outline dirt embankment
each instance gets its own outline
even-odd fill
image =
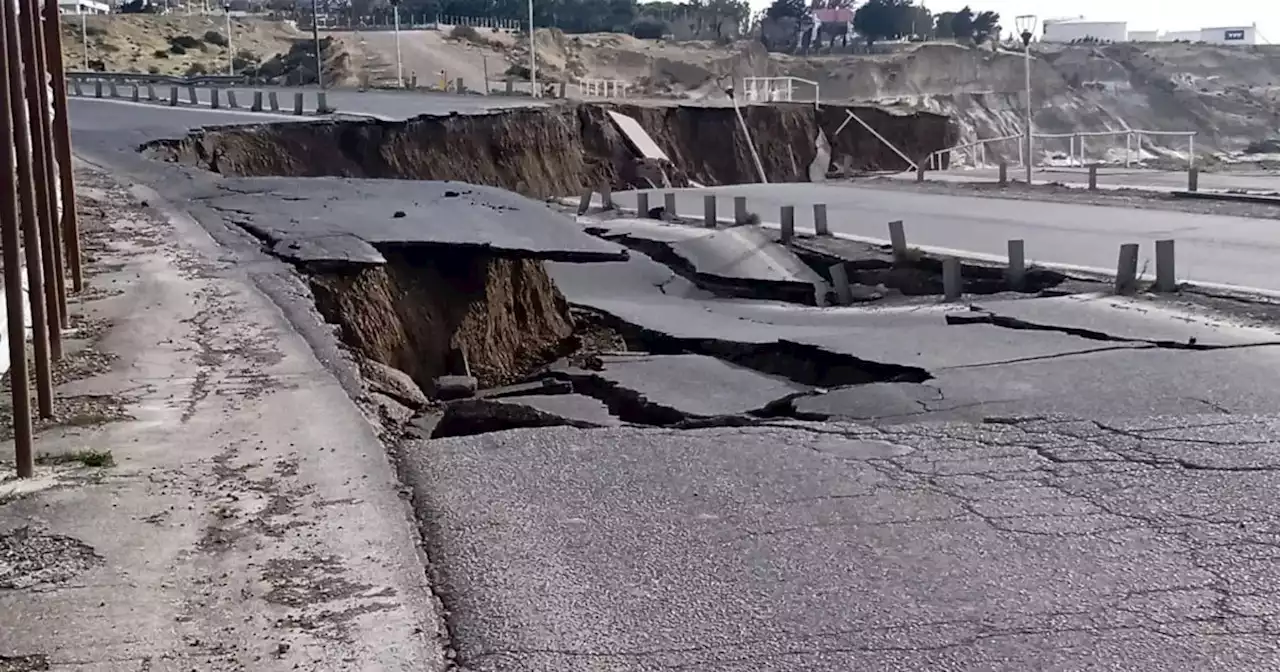
[[[226,74],[229,57],[235,57],[237,73],[278,53],[287,52],[297,39],[305,37],[292,22],[260,19],[255,17],[231,18],[229,41],[226,16],[216,15],[187,15],[125,14],[113,13],[104,15],[82,16],[66,15],[62,16],[62,42],[64,62],[68,70],[83,70],[87,58],[90,69],[172,75],[207,74]]]
[[[437,376],[472,374],[483,387],[509,383],[532,368],[566,354],[572,345],[573,324],[565,301],[538,260],[506,259],[475,251],[457,250],[385,249],[386,265],[322,272],[311,276],[312,290],[321,315],[341,328],[343,341],[366,357],[406,372],[428,393],[433,392],[433,381]]]
[[[611,108],[635,117],[670,157],[678,171],[703,184],[714,185],[757,181],[754,165],[731,108],[576,105],[542,110],[524,109],[484,115],[423,117],[403,122],[337,121],[203,130],[181,140],[156,144],[152,149],[165,159],[195,164],[224,174],[242,176],[324,176],[448,180],[497,186],[537,199],[575,194],[584,188],[608,183],[619,189],[633,182],[635,153],[605,113]],[[820,128],[831,138],[833,162],[840,165],[846,157],[856,171],[905,170],[905,162],[856,123],[847,123],[846,107],[826,106],[818,112],[810,105],[747,106],[743,111],[770,181],[807,181],[807,168],[816,155],[814,140]],[[874,108],[853,108],[857,114],[909,155],[918,157],[955,143],[955,132],[946,117],[929,113],[897,115]]]

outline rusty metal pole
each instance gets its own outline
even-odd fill
[[[14,17],[18,30],[18,45],[22,58],[14,63],[22,63],[25,88],[25,115],[29,132],[27,142],[20,142],[18,146],[19,157],[29,154],[28,172],[25,176],[19,172],[19,185],[34,185],[34,197],[29,203],[20,192],[20,204],[25,217],[29,206],[39,224],[42,243],[42,264],[45,282],[44,291],[51,357],[56,362],[62,357],[60,299],[57,286],[57,277],[61,274],[54,262],[58,240],[55,236],[54,218],[48,207],[51,184],[45,180],[45,145],[40,136],[41,120],[45,116],[41,108],[37,89],[45,84],[34,66],[33,27],[28,7],[19,0],[3,0],[28,11]],[[20,130],[24,125],[16,124]],[[15,120],[20,116],[15,112]]]
[[[0,253],[3,263],[10,359],[10,378],[16,470],[19,478],[30,478],[34,471],[28,373],[25,349],[25,331],[22,292],[22,276],[19,259],[18,210],[15,196],[18,186],[7,166],[13,165],[14,147],[21,147],[14,130],[22,125],[20,119],[11,119],[9,109],[21,109],[21,100],[12,106],[7,85],[0,94],[5,100],[4,110],[0,110],[0,161],[4,169],[0,171]],[[20,76],[20,61],[9,56],[8,43],[16,32],[9,29],[17,19],[11,0],[3,0],[4,4],[0,9],[0,21],[4,26],[0,41],[5,43],[5,58],[0,60],[0,72],[7,82]]]
[[[46,52],[54,93],[54,127],[55,155],[59,168],[59,179],[62,205],[61,228],[66,255],[66,264],[70,272],[73,292],[81,292],[84,286],[75,185],[72,168],[72,156],[66,83],[61,40],[61,20],[57,2],[45,1],[45,36]]]
[[[21,16],[25,20],[22,25],[30,30],[25,38],[30,59],[25,61],[28,86],[28,104],[38,106],[39,114],[32,112],[33,145],[41,172],[36,173],[43,183],[44,201],[41,205],[45,210],[51,236],[44,239],[49,242],[42,250],[55,271],[52,277],[46,277],[46,282],[54,286],[57,302],[57,319],[62,329],[69,328],[69,319],[60,222],[58,204],[57,169],[54,156],[52,122],[50,118],[51,103],[48,88],[47,73],[40,7],[42,0],[18,0],[22,9]]]

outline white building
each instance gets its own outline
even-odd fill
[[[1070,19],[1045,19],[1044,24],[1043,41],[1054,43],[1068,43],[1085,40],[1091,40],[1101,42],[1124,42],[1128,40],[1127,22],[1113,22],[1087,21],[1081,17]]]
[[[1197,30],[1189,31],[1171,31],[1163,33],[1160,38],[1161,41],[1172,42],[1199,42],[1201,38],[1201,31]]]
[[[1162,40],[1160,30],[1130,30],[1128,33],[1127,41],[1132,42],[1156,42]]]
[[[60,13],[65,14],[106,14],[111,12],[111,6],[103,2],[96,0],[58,0],[58,5]]]
[[[1258,45],[1257,23],[1250,26],[1236,26],[1205,28],[1201,29],[1199,41],[1212,44],[1235,45]]]

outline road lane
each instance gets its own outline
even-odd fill
[[[812,229],[812,203],[827,203],[830,228],[833,232],[884,239],[888,220],[904,220],[910,244],[948,248],[989,255],[1005,255],[1009,239],[1025,239],[1029,260],[1114,270],[1120,244],[1141,243],[1140,266],[1154,272],[1154,240],[1170,238],[1177,240],[1178,280],[1216,283],[1280,291],[1280,274],[1275,272],[1280,259],[1280,221],[1140,209],[916,193],[841,185],[796,184],[738,185],[702,190],[678,190],[677,211],[686,214],[701,214],[704,194],[715,193],[723,197],[719,212],[732,212],[731,197],[747,196],[749,209],[767,222],[778,222],[781,205],[795,205],[797,227]],[[634,206],[635,195],[620,195],[623,206]],[[662,204],[661,195],[650,196],[650,204]]]

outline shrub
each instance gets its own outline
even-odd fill
[[[204,34],[203,38],[206,43],[224,47],[228,45],[228,41],[227,38],[217,31],[210,30]]]
[[[164,49],[160,49],[153,52],[153,56],[157,58],[168,58],[170,52]]]
[[[170,38],[171,47],[174,46],[182,47],[184,49],[189,49],[200,48],[203,46],[201,41],[189,35],[179,35]]]
[[[450,31],[450,37],[457,40],[476,41],[481,37],[473,27],[464,25],[457,25]]]
[[[170,53],[176,55],[180,55],[185,54],[187,49],[178,44],[172,44],[169,49]]]
[[[161,67],[154,65],[148,66],[148,74],[161,74]]]
[[[633,36],[639,39],[660,39],[669,32],[669,28],[665,21],[651,17],[643,17],[632,23],[631,32]]]
[[[98,26],[86,25],[84,31],[85,35],[89,37],[103,36],[107,34],[107,29]]]
[[[189,77],[208,74],[207,67],[202,62],[195,62],[188,67],[184,74],[187,77]]]

